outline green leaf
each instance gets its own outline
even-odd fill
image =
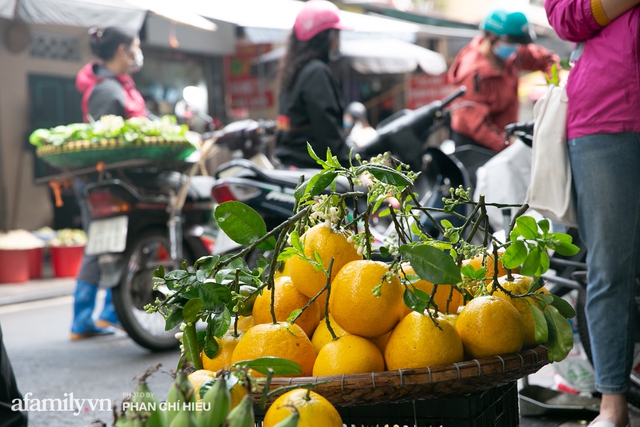
[[[400,187],[412,185],[412,181],[405,175],[387,166],[376,164],[366,164],[358,168],[355,173],[359,175],[365,172],[369,172],[377,179],[384,183]]]
[[[217,222],[221,229],[235,242],[247,246],[254,243],[267,234],[267,230],[265,222],[257,212],[246,204],[234,201],[228,201],[217,206],[214,213]],[[275,239],[272,235],[267,241],[260,244],[257,247],[264,250],[273,250],[275,247]]]
[[[558,362],[562,360],[566,357],[573,347],[573,333],[571,325],[566,318],[561,315],[555,307],[549,306],[544,312],[545,319],[547,323],[549,331],[549,339],[548,358],[550,362]]]
[[[521,216],[516,219],[516,225],[513,229],[517,229],[520,235],[526,239],[534,239],[539,236],[538,226],[534,218],[529,216]]]
[[[427,306],[427,302],[421,298],[408,287],[406,287],[403,295],[403,299],[406,306],[412,310],[423,314]]]
[[[463,265],[460,270],[462,275],[466,277],[474,278],[475,276],[475,269],[470,265]]]
[[[510,269],[516,268],[522,264],[525,260],[528,254],[527,248],[524,242],[519,240],[512,243],[507,249],[501,258],[503,264],[505,268]]]
[[[550,294],[538,293],[537,296],[538,297],[542,300],[545,305],[552,305],[554,301],[554,298],[552,294]]]
[[[307,189],[308,186],[311,181],[312,180],[306,180],[296,187],[294,194],[295,199],[299,201],[303,198],[306,193]]]
[[[453,228],[453,226],[451,222],[445,219],[443,219],[442,221],[441,219],[441,224],[444,229]]]
[[[540,250],[538,247],[534,247],[529,253],[526,258],[521,268],[521,274],[527,276],[533,276],[539,268],[540,264]]]
[[[165,279],[168,280],[180,280],[185,278],[189,276],[188,272],[184,270],[174,270],[167,273],[166,272]]]
[[[294,319],[300,314],[302,313],[302,309],[296,309],[291,312],[286,321],[289,323],[293,323]]]
[[[479,280],[480,280],[486,277],[486,268],[484,267],[482,267],[475,271],[475,275],[474,279]]]
[[[560,244],[555,246],[555,251],[559,254],[565,256],[572,256],[576,254],[580,251],[579,247],[571,243],[562,243]]]
[[[543,344],[547,342],[549,335],[549,331],[547,323],[544,315],[537,305],[533,304],[526,297],[525,300],[529,305],[530,310],[531,310],[534,322],[534,333],[535,339],[538,344]]]
[[[165,272],[164,267],[163,265],[159,265],[159,266],[154,272],[154,277],[160,278],[164,278],[165,276]]]
[[[412,247],[405,245],[400,248],[401,253],[404,258],[408,260],[415,271],[420,277],[435,284],[458,284],[461,280],[461,276],[459,268],[453,259],[441,250],[432,246],[426,245],[420,245]]]
[[[185,305],[183,309],[183,316],[185,322],[190,323],[196,322],[198,318],[200,311],[204,309],[204,304],[200,298],[196,298],[188,301]]]
[[[182,310],[174,310],[176,311],[172,311],[170,315],[166,318],[165,323],[165,331],[169,331],[173,329],[178,326],[178,325],[184,321]]]
[[[571,304],[562,298],[556,295],[552,294],[551,295],[553,298],[553,303],[552,301],[551,306],[555,307],[562,316],[566,318],[572,318],[576,316],[576,312]]]
[[[218,255],[211,255],[209,256],[205,256],[198,259],[194,264],[194,268],[199,269],[205,270],[205,271],[213,269],[216,264],[220,258],[220,256]]]
[[[535,276],[539,277],[540,276],[546,272],[549,268],[550,264],[550,260],[546,250],[541,250],[540,253],[540,261],[538,270],[535,272]]]
[[[382,246],[378,249],[381,257],[386,259],[391,257],[391,254],[388,248],[384,246]]]
[[[219,348],[219,344],[216,339],[212,336],[207,335],[205,338],[204,343],[203,350],[207,357],[211,358],[212,359],[217,355]]]
[[[377,213],[377,216],[380,218],[385,217],[391,214],[391,209],[389,208],[385,208]]]
[[[211,333],[216,337],[220,338],[228,331],[232,321],[230,312],[226,306],[223,311],[215,315],[210,321]]]
[[[270,368],[274,371],[274,375],[283,375],[287,376],[300,374],[302,373],[302,369],[300,365],[290,360],[282,358],[272,357],[262,357],[257,359],[237,362],[232,365],[232,369],[234,367],[246,366],[267,376]]]
[[[232,297],[230,289],[226,286],[219,284],[208,282],[199,287],[199,293],[201,301],[206,309],[210,311],[213,311],[220,307],[225,306],[232,301]]]
[[[537,279],[531,282],[528,289],[527,288],[527,293],[531,293],[535,292],[543,286],[544,286],[544,283],[542,279],[538,277]]]
[[[544,218],[537,222],[539,228],[542,230],[543,235],[545,235],[549,232],[550,226],[549,220],[545,218]]]
[[[307,149],[308,153],[318,164],[323,165],[326,163],[320,159],[313,149],[311,145],[307,141]]]
[[[330,172],[324,172],[316,175],[314,178],[318,177],[317,178],[315,183],[311,180],[310,184],[313,183],[312,187],[306,192],[311,196],[315,196],[323,192],[335,179],[339,173],[332,171]]]

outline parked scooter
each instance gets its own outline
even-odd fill
[[[450,197],[449,189],[460,185],[468,187],[468,179],[463,172],[464,168],[457,159],[446,155],[439,148],[427,146],[426,141],[433,132],[446,124],[447,106],[465,92],[466,88],[462,87],[441,101],[435,101],[416,110],[403,110],[383,121],[377,129],[379,135],[373,141],[358,149],[357,153],[366,158],[389,151],[402,162],[409,165],[415,172],[422,172],[414,185],[423,206],[442,207],[442,197]],[[295,202],[294,192],[301,176],[309,178],[317,173],[316,169],[283,170],[279,169],[265,169],[245,159],[236,159],[220,167],[216,173],[217,180],[212,190],[213,199],[218,203],[234,200],[243,202],[258,212],[265,221],[268,229],[272,229],[291,216]],[[216,241],[214,253],[221,254],[239,250],[239,245],[229,239],[223,232],[219,231]],[[387,228],[383,221],[376,224],[377,218],[373,214],[371,230],[375,238],[384,239]],[[348,192],[348,184],[337,181],[337,192]],[[449,214],[442,214],[436,219],[448,219],[455,223],[458,219]],[[424,221],[428,231],[437,236],[437,230],[431,225]],[[460,205],[461,210],[469,209]]]
[[[213,204],[210,193],[214,178],[207,176],[192,176],[186,187],[188,163],[149,162],[135,167],[112,165],[93,183],[86,185],[85,190],[92,217],[86,251],[87,255],[98,255],[101,272],[101,287],[112,287],[114,308],[124,329],[135,342],[149,350],[160,351],[176,347],[179,343],[175,338],[176,331],[165,331],[165,320],[159,313],[147,314],[144,307],[165,296],[153,287],[153,272],[162,264],[166,271],[176,270],[183,259],[191,263],[200,257],[210,254],[215,241],[211,223]],[[184,204],[178,211],[172,210],[183,186],[188,190]]]

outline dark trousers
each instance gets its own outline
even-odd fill
[[[14,399],[22,400],[23,397],[18,389],[13,370],[4,345],[2,337],[2,331],[0,326],[0,427],[26,427],[28,424],[27,412],[14,411],[10,408],[15,404]]]

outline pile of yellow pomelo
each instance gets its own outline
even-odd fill
[[[268,356],[284,358],[294,361],[302,367],[302,376],[323,376],[374,372],[442,365],[514,352],[537,345],[534,334],[534,324],[529,303],[523,298],[513,298],[499,290],[490,295],[477,296],[463,305],[464,297],[449,285],[438,285],[433,300],[439,311],[431,310],[420,313],[410,310],[403,301],[405,286],[412,286],[431,295],[435,286],[424,279],[412,284],[403,283],[398,276],[389,272],[389,265],[380,261],[364,260],[344,233],[322,224],[309,229],[302,237],[305,256],[314,260],[319,255],[326,269],[333,257],[329,300],[325,292],[308,304],[325,286],[327,279],[323,272],[317,270],[307,261],[296,256],[286,260],[283,269],[276,274],[274,292],[265,289],[255,302],[251,316],[239,318],[238,336],[233,336],[233,328],[219,340],[218,354],[212,359],[202,354],[203,369],[215,372],[236,362]],[[501,286],[514,295],[526,294],[532,279],[514,273],[510,282],[505,275],[499,279]],[[466,262],[477,268],[486,267],[488,277],[494,276],[492,257],[478,257]],[[292,311],[308,306],[293,325],[286,322]],[[402,274],[415,274],[410,265],[405,263],[401,268]],[[271,300],[277,322],[273,322]],[[535,298],[528,296],[529,302],[536,304]],[[333,339],[328,323],[338,339]],[[326,306],[329,312],[328,319],[324,316]],[[537,292],[548,292],[543,287]],[[506,273],[499,261],[499,268]]]

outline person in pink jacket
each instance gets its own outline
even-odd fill
[[[588,280],[586,313],[596,378],[596,388],[602,395],[600,413],[590,426],[597,427],[624,427],[629,421],[626,393],[629,389],[631,370],[634,354],[637,309],[635,299],[639,273],[640,239],[640,37],[640,0],[545,0],[545,7],[550,24],[562,39],[578,43],[582,52],[570,73],[566,87],[568,99],[567,137],[578,210],[579,235],[587,247]]]

